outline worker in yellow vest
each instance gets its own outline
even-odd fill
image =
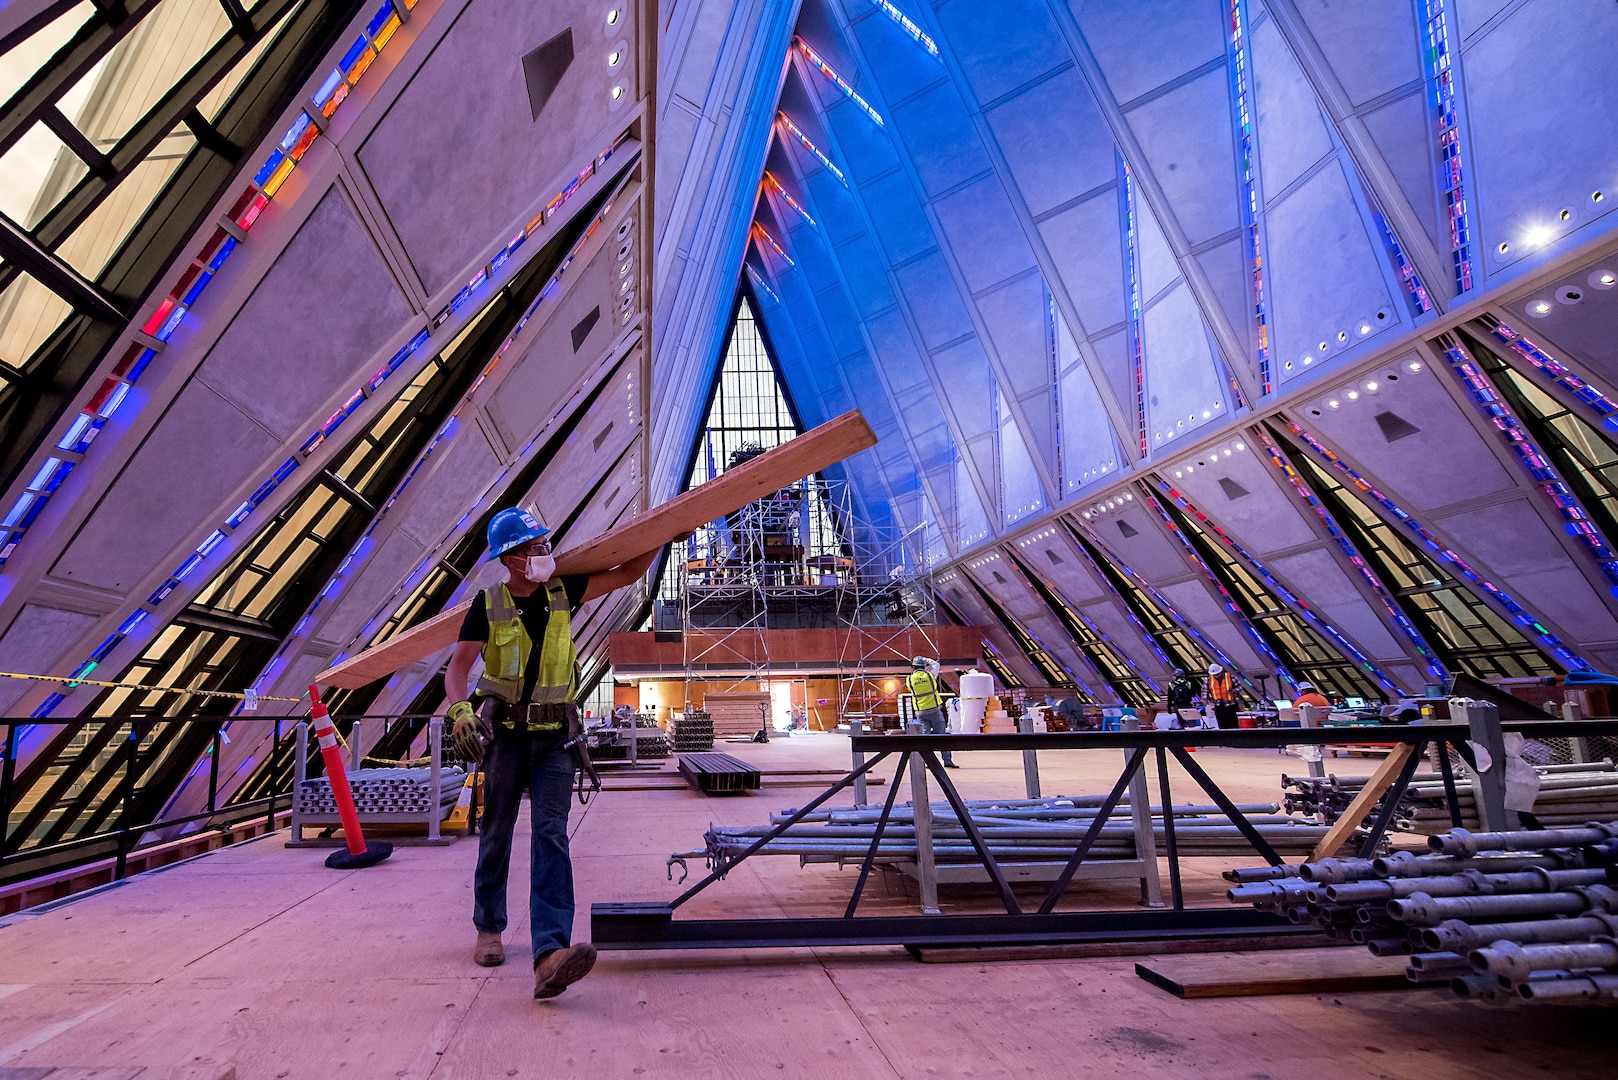
[[[572,795],[574,759],[565,744],[577,719],[578,664],[569,619],[580,604],[638,580],[652,561],[655,551],[601,574],[557,577],[547,529],[528,511],[513,507],[493,515],[487,530],[490,558],[499,558],[509,578],[478,593],[465,617],[445,675],[454,748],[462,759],[484,764],[483,807],[474,888],[473,920],[477,933],[472,959],[481,966],[497,966],[505,961],[501,935],[507,924],[506,897],[512,839],[523,792],[531,792],[530,932],[535,974],[534,998],[551,998],[590,972],[597,953],[591,944],[571,944],[574,902],[567,824]],[[484,669],[473,688],[470,671],[481,654]]]
[[[912,660],[913,670],[907,679],[907,686],[912,698],[917,720],[925,734],[948,734],[947,721],[943,712],[942,692],[944,688],[940,679],[929,671],[929,662],[925,657],[917,656]],[[956,768],[951,752],[946,750],[941,757],[946,768]]]

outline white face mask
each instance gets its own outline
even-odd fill
[[[553,556],[549,555],[526,557],[523,561],[522,575],[531,582],[540,583],[550,580],[555,571],[555,561]]]

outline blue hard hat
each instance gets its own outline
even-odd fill
[[[487,540],[491,559],[496,558],[530,541],[544,537],[550,532],[529,512],[519,507],[512,507],[500,511],[492,517],[487,528]]]

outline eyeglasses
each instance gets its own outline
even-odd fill
[[[524,544],[506,554],[522,557],[529,556],[543,556],[551,553],[552,547],[548,540],[535,540]]]

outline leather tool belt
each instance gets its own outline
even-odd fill
[[[532,730],[565,732],[569,730],[573,715],[577,713],[576,706],[565,702],[512,704],[491,699],[495,703],[496,721],[520,730]]]

